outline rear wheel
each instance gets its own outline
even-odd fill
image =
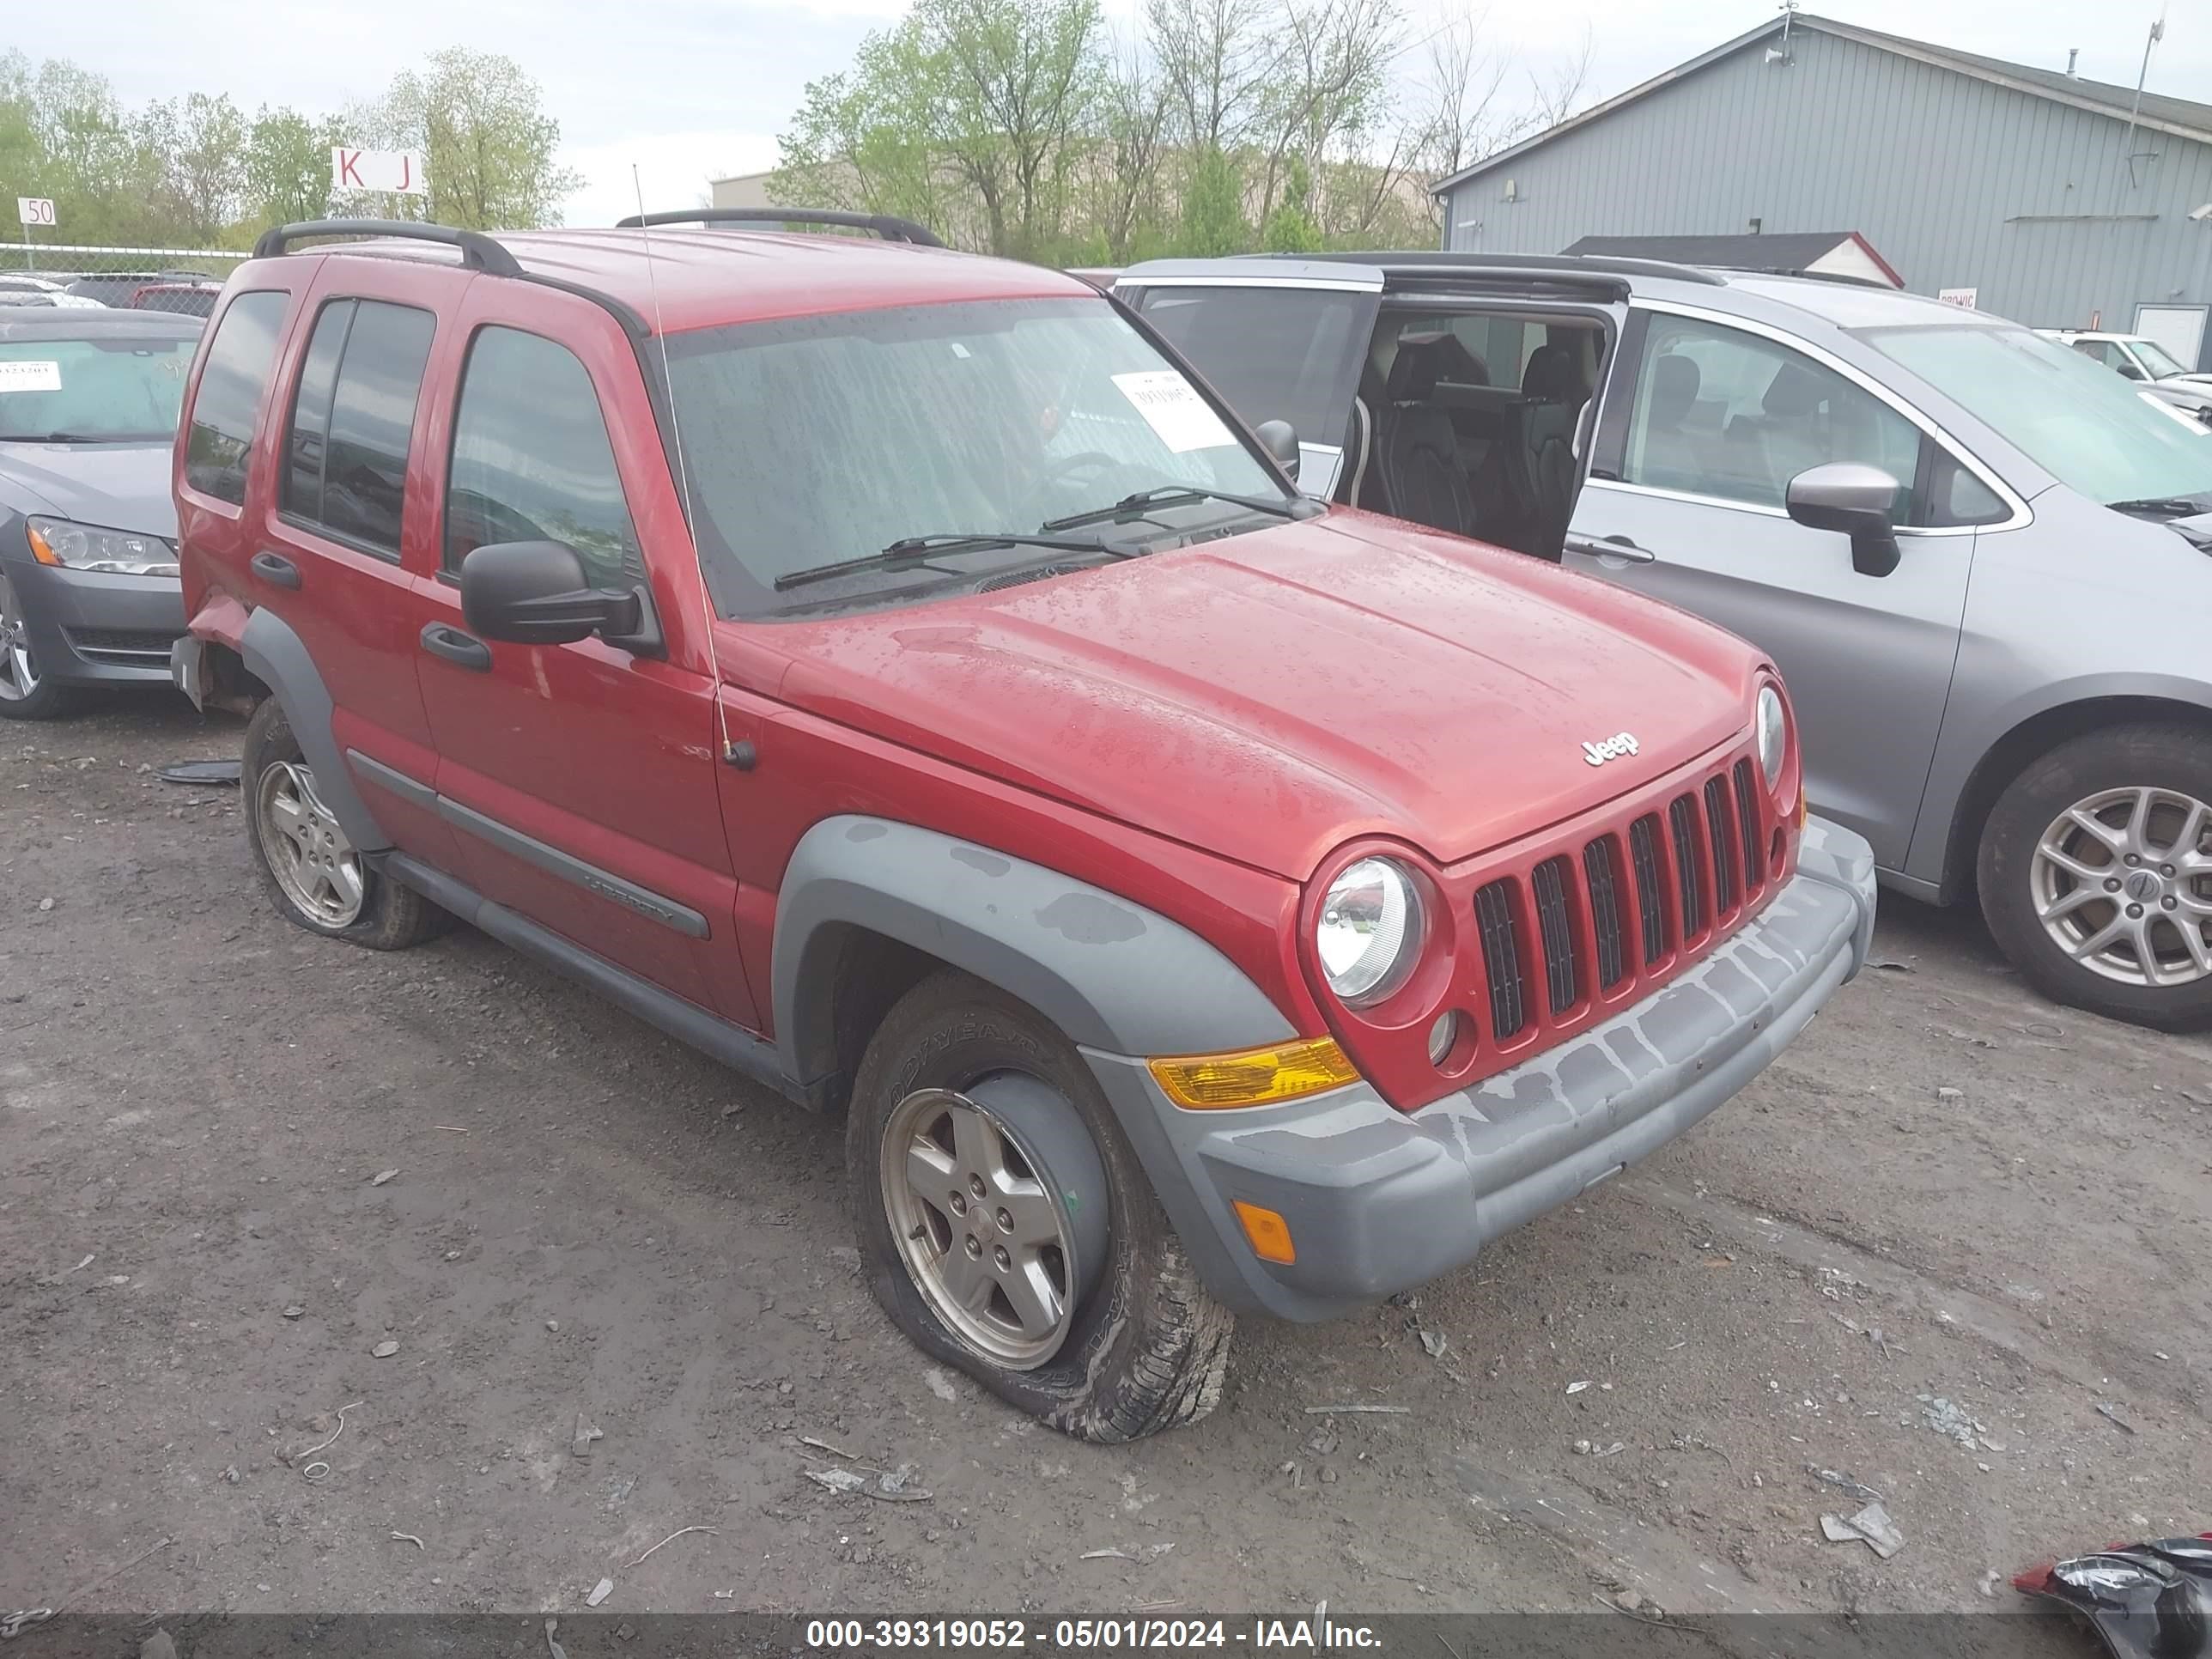
[[[895,1006],[873,1037],[857,1077],[846,1133],[851,1200],[870,1285],[888,1315],[923,1351],[974,1376],[999,1396],[1080,1439],[1122,1442],[1203,1417],[1219,1399],[1234,1319],[1206,1293],[1089,1070],[1067,1039],[1034,1012],[964,975],[947,970],[926,980]]]
[[[37,720],[51,719],[67,712],[75,701],[73,689],[54,682],[44,675],[33,651],[21,598],[3,573],[0,574],[0,718]]]
[[[2136,726],[2092,733],[2060,746],[2027,767],[1999,799],[1984,833],[1978,869],[1981,902],[1992,933],[2026,977],[2054,999],[2155,1029],[2187,1032],[2212,1027],[2212,739],[2184,726]]]
[[[270,697],[260,703],[247,727],[240,769],[249,840],[264,888],[280,915],[307,930],[377,949],[404,949],[442,930],[447,915],[424,897],[374,870],[356,848],[317,790],[315,780],[279,703]]]

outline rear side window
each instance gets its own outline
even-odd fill
[[[301,370],[285,447],[282,506],[289,515],[319,525],[334,536],[380,554],[398,556],[407,459],[416,402],[434,331],[433,314],[418,308],[370,301],[340,300],[326,304],[319,317]]]
[[[194,401],[185,458],[185,480],[191,487],[222,501],[242,505],[245,497],[247,461],[259,401],[267,384],[289,295],[280,289],[239,294],[224,313],[210,342]]]
[[[558,540],[576,551],[593,584],[619,588],[642,580],[642,556],[594,388],[583,365],[568,349],[542,337],[495,325],[480,331],[470,349],[457,412],[446,514],[444,565],[451,572],[478,545],[526,540]]]

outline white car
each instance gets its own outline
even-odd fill
[[[102,307],[100,301],[70,293],[65,283],[48,278],[22,274],[0,275],[0,305],[47,306],[64,308]]]
[[[2141,384],[2146,396],[2185,411],[2205,424],[2212,425],[2212,374],[2188,369],[2156,341],[2142,336],[2098,331],[2045,329],[2039,332],[2103,363],[2130,380]]]

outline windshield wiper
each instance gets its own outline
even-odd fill
[[[1137,550],[1097,538],[997,532],[939,532],[900,538],[874,554],[779,575],[772,585],[778,592],[861,571],[878,569],[896,570],[921,566],[933,555],[997,547],[1034,546],[1060,551],[1103,555],[1118,559],[1133,556]]]
[[[33,434],[0,434],[0,441],[34,443],[85,443],[110,441],[108,434],[99,434],[67,431],[55,431]]]
[[[1109,507],[1088,510],[1046,521],[1040,528],[1049,532],[1127,514],[1137,514],[1156,507],[1206,500],[1220,501],[1284,519],[1299,516],[1296,503],[1226,492],[1199,485],[1172,483],[1156,486],[1131,494]]]
[[[2111,509],[2136,515],[2164,518],[2191,517],[2212,510],[2212,497],[2169,496],[2118,501],[2106,504]]]

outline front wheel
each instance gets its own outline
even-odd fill
[[[75,702],[74,689],[60,684],[43,673],[30,641],[28,622],[17,592],[4,574],[0,574],[0,717],[28,720],[52,719],[69,712]]]
[[[1206,1293],[1095,1081],[1071,1042],[1032,1010],[950,969],[927,979],[893,1007],[872,1041],[856,1079],[846,1134],[851,1203],[871,1287],[890,1318],[925,1352],[970,1374],[1002,1398],[1080,1439],[1121,1443],[1201,1418],[1216,1404],[1222,1389],[1234,1318]]]
[[[1981,903],[1994,937],[2026,977],[2053,999],[2134,1024],[2175,1032],[2212,1029],[2212,739],[2187,727],[2147,725],[2111,728],[2068,742],[2027,766],[2000,798],[1984,831],[1978,870]]]

